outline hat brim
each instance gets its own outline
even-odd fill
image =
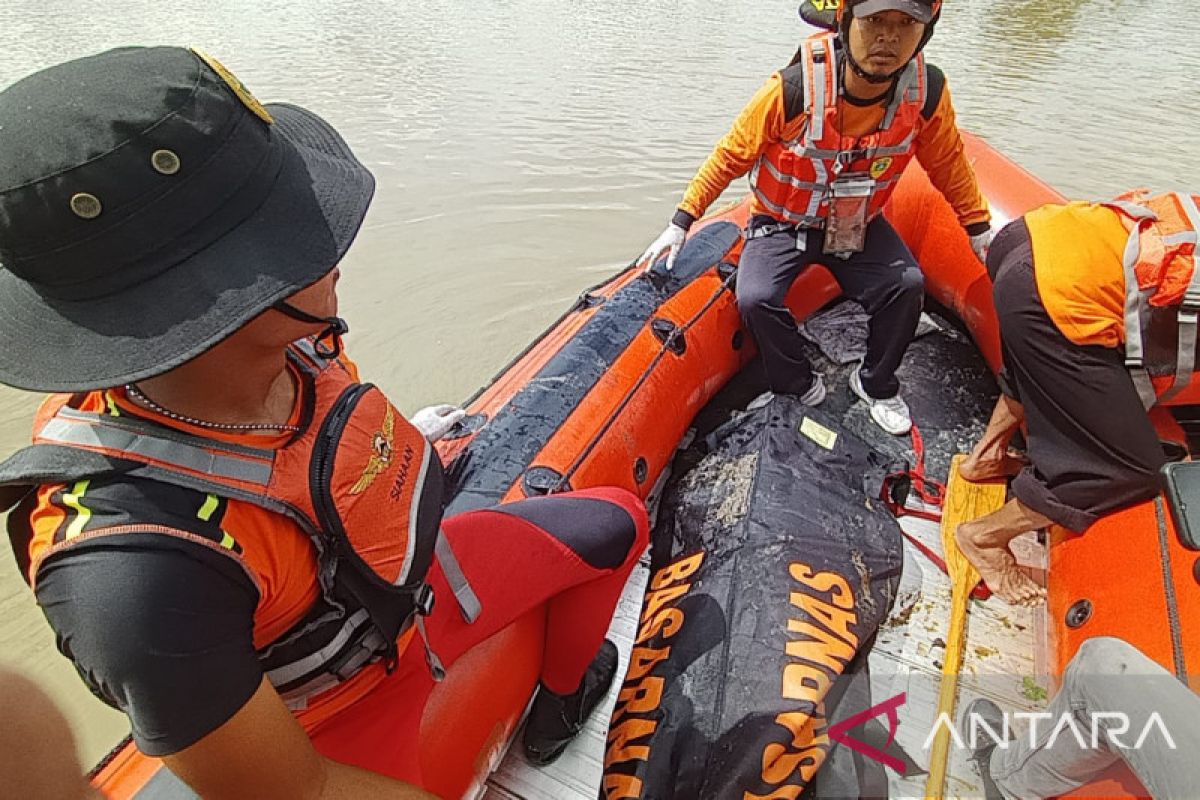
[[[928,6],[915,0],[864,0],[853,7],[854,17],[863,17],[891,10],[899,11],[906,14],[919,22],[926,24],[932,20],[932,9]]]
[[[274,121],[271,135],[281,137],[283,163],[268,196],[255,212],[222,237],[144,283],[112,295],[77,302],[45,297],[6,269],[0,270],[0,382],[22,389],[57,392],[78,391],[113,387],[166,372],[211,348],[280,299],[316,282],[338,264],[361,226],[374,191],[374,179],[335,130],[317,115],[291,104],[269,104]]]

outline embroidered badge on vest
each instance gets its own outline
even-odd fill
[[[393,452],[394,422],[394,415],[391,405],[388,404],[382,425],[382,429],[373,435],[372,444],[372,453],[362,474],[349,492],[352,495],[360,494],[367,489],[384,470],[390,465]]]

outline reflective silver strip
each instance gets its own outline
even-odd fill
[[[428,475],[433,449],[432,444],[422,436],[423,449],[421,465],[416,478],[408,523],[408,537],[405,558],[401,572],[393,583],[398,586],[403,584],[407,581],[413,565],[417,535],[417,528],[423,490]]]
[[[1125,200],[1114,200],[1103,204],[1117,208],[1136,220],[1142,220],[1147,219],[1156,220],[1157,216],[1147,207]]]
[[[1196,242],[1200,235],[1200,211],[1191,195],[1180,193],[1178,196],[1182,203],[1185,212],[1192,226],[1192,230],[1190,234],[1192,242]],[[1200,247],[1193,255],[1197,268],[1196,272],[1200,272]]]
[[[312,679],[281,694],[286,706],[293,711],[302,710],[308,707],[312,699],[326,691],[340,685],[358,672],[361,668],[379,657],[384,647],[384,636],[373,627],[356,647],[356,652],[348,658],[336,674],[326,671],[317,672]],[[315,669],[323,670],[324,665],[320,664]]]
[[[443,531],[439,530],[435,546],[435,553],[449,585],[457,600],[464,619],[469,623],[475,622],[481,612],[481,603],[471,587]]]
[[[1148,372],[1145,368],[1130,368],[1129,371],[1131,379],[1145,409],[1149,410],[1157,402],[1157,398],[1152,381]]]
[[[824,136],[824,117],[826,106],[826,93],[831,85],[836,89],[836,77],[832,73],[837,71],[828,69],[833,58],[831,48],[826,48],[823,42],[813,42],[808,52],[809,61],[812,65],[813,90],[811,102],[806,102],[810,107],[810,127],[812,138],[819,141]],[[825,56],[824,61],[818,63],[816,59],[819,43]]]
[[[897,83],[892,99],[879,126],[880,131],[887,130],[892,124],[901,105],[909,100],[908,94],[914,89],[920,90],[920,82],[916,80],[917,76],[917,66],[920,56],[916,59],[912,60],[905,68]]]
[[[1122,261],[1126,285],[1125,307],[1124,311],[1126,336],[1125,351],[1125,364],[1145,409],[1149,409],[1156,403],[1157,398],[1148,374],[1144,367],[1144,350],[1142,320],[1148,319],[1147,312],[1149,292],[1139,290],[1135,269],[1140,250],[1139,238],[1142,225],[1140,221],[1134,227],[1127,241]]]
[[[382,653],[385,643],[383,634],[376,628],[372,628],[358,645],[356,652],[341,665],[337,672],[338,678],[343,681],[347,680],[355,675],[366,664],[374,659]]]
[[[280,695],[288,709],[293,712],[297,712],[307,709],[312,699],[323,692],[341,684],[340,680],[336,676],[326,673],[296,689]]]
[[[808,144],[802,138],[784,142],[785,146],[793,153],[801,158],[831,162],[837,159],[840,151],[814,147]],[[911,131],[898,145],[874,148],[870,150],[872,158],[888,156],[904,155],[908,153],[915,138],[915,131]]]
[[[916,133],[915,129],[907,134],[905,138],[897,145],[886,147],[877,147],[871,151],[873,157],[902,155],[908,153],[915,138]]]
[[[814,217],[796,214],[789,211],[767,199],[764,195],[757,187],[753,187],[754,194],[759,202],[765,207],[781,218],[799,225],[811,227],[818,227],[823,225],[823,219],[819,217]]]
[[[820,192],[814,191],[810,197],[808,206],[805,210],[805,214],[808,219],[822,219],[820,211],[823,200],[828,193],[829,172],[825,162],[820,160],[814,160],[810,162],[814,171],[814,175],[821,186]]]
[[[827,190],[825,183],[816,183],[805,181],[790,175],[781,172],[766,156],[760,157],[759,161],[776,181],[790,185],[808,191],[825,193]],[[756,162],[755,171],[757,173],[758,165]]]
[[[99,420],[73,422],[55,416],[39,431],[37,438],[46,442],[87,447],[97,447],[126,453],[206,475],[251,483],[265,488],[271,480],[272,466],[271,461],[249,460],[178,441],[105,424]]]
[[[345,620],[339,630],[327,644],[318,650],[296,661],[288,663],[267,672],[267,677],[274,686],[283,686],[304,676],[319,670],[349,643],[350,639],[362,625],[370,622],[369,614],[365,608],[357,611]]]
[[[1195,366],[1195,354],[1197,339],[1197,311],[1180,308],[1177,314],[1177,345],[1175,375],[1170,387],[1155,402],[1164,402],[1173,398],[1190,384]]]
[[[1195,368],[1197,336],[1197,310],[1200,306],[1200,249],[1193,251],[1193,272],[1183,298],[1183,304],[1177,313],[1177,345],[1175,375],[1171,387],[1159,398],[1159,402],[1169,401],[1190,384]],[[1191,231],[1164,237],[1164,242],[1168,244],[1196,244],[1197,232],[1200,228],[1200,213],[1190,195],[1176,194],[1192,227]]]
[[[415,625],[424,647],[428,667],[435,682],[441,682],[445,677],[446,671],[442,662],[430,645],[424,621],[424,617],[418,614],[415,618]]]

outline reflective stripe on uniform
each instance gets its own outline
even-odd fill
[[[819,49],[824,58],[818,60],[818,42],[813,42],[808,48],[812,55],[811,62],[806,60],[805,67],[811,63],[812,70],[811,75],[812,82],[809,106],[809,127],[813,134],[813,139],[820,140],[824,135],[824,121],[826,98],[829,82],[837,79],[828,72],[827,65],[832,56],[831,50],[825,48],[822,43]]]
[[[1144,366],[1144,344],[1142,334],[1142,322],[1147,312],[1149,291],[1139,290],[1135,269],[1140,251],[1139,239],[1141,226],[1153,218],[1152,213],[1149,218],[1141,216],[1127,241],[1122,260],[1126,286],[1125,308],[1124,312],[1126,336],[1125,353],[1125,365],[1129,370],[1135,386],[1144,407],[1148,409],[1155,404],[1157,398],[1148,374]]]
[[[1200,248],[1193,247],[1193,267],[1189,284],[1185,291],[1182,304],[1177,313],[1177,341],[1175,375],[1171,386],[1160,398],[1161,403],[1170,400],[1190,384],[1195,369],[1198,313],[1200,309]],[[1166,245],[1187,244],[1196,245],[1200,228],[1200,213],[1190,195],[1178,195],[1193,230],[1163,237]]]
[[[225,478],[258,485],[265,489],[270,480],[272,471],[272,453],[262,450],[259,459],[251,460],[232,453],[225,454],[206,446],[199,446],[137,430],[130,419],[116,425],[103,415],[60,412],[37,433],[36,439],[48,443],[81,446],[128,453],[216,478]]]

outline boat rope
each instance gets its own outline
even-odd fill
[[[596,448],[637,393],[667,354],[674,351],[676,344],[716,303],[726,291],[730,291],[736,278],[737,271],[733,270],[723,281],[721,285],[697,312],[682,326],[678,326],[665,337],[659,350],[650,363],[626,393],[619,404],[608,416],[605,421],[547,493],[551,494],[566,490],[573,475]],[[649,320],[646,327],[649,329]]]
[[[112,763],[133,741],[131,734],[127,734],[100,759],[86,774],[86,778],[90,781],[94,781],[104,769]]]
[[[1168,534],[1165,517],[1162,495],[1156,497],[1154,503],[1158,532],[1165,598],[1167,605],[1167,612],[1172,642],[1176,677],[1187,686],[1188,680],[1182,640],[1182,632],[1169,547]]]

